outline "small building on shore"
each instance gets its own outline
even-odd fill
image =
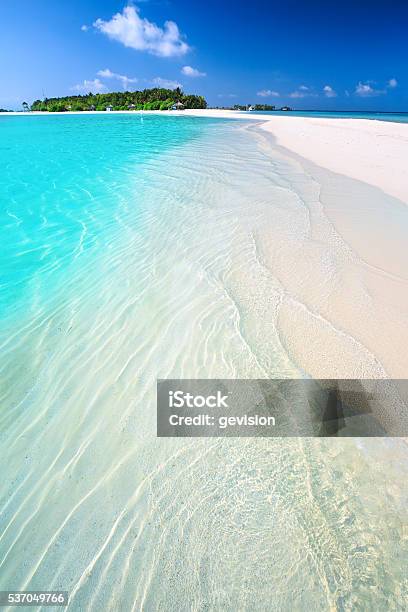
[[[129,104],[128,107],[129,110],[134,110],[136,109],[136,105],[134,104]]]
[[[110,112],[113,111],[113,106],[109,105],[106,107],[106,112]]]
[[[179,101],[177,102],[171,106],[171,110],[184,110],[185,106]]]

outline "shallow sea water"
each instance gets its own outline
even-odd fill
[[[291,240],[307,234],[311,214],[303,197],[315,189],[309,176],[300,174],[298,166],[260,145],[259,134],[244,122],[192,118],[124,115],[111,117],[0,117],[1,282],[0,447],[3,476],[0,488],[0,589],[62,589],[70,591],[70,610],[404,610],[407,606],[407,449],[399,439],[156,439],[156,378],[253,378],[304,376],[291,358],[277,320],[287,290],[266,264],[260,246],[265,225]],[[282,246],[276,236],[276,260]]]

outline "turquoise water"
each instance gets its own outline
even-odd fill
[[[0,188],[1,214],[0,257],[2,264],[2,280],[0,298],[0,314],[2,318],[20,308],[26,309],[33,300],[34,286],[36,299],[45,292],[47,298],[54,285],[69,274],[69,268],[77,258],[86,259],[94,257],[106,248],[119,224],[131,215],[135,220],[141,212],[142,203],[133,192],[130,207],[128,189],[137,179],[139,170],[165,151],[197,137],[215,123],[211,119],[200,122],[188,119],[182,122],[170,118],[164,122],[157,117],[137,118],[126,116],[95,118],[90,121],[88,117],[0,117],[0,153],[1,175]]]
[[[156,439],[156,378],[239,378],[291,377],[301,375],[289,352],[294,327],[310,309],[323,310],[331,294],[327,292],[352,270],[353,285],[358,285],[357,264],[319,210],[320,185],[294,161],[271,149],[262,134],[245,122],[160,116],[78,116],[0,117],[1,305],[0,370],[0,451],[2,471],[0,486],[0,589],[68,589],[71,611],[193,610],[402,610],[407,597],[406,562],[407,447],[399,440],[241,439]],[[322,269],[330,281],[319,285],[318,297],[306,302],[302,291],[312,271]],[[371,316],[364,293],[364,317]],[[370,358],[360,349],[361,364]]]
[[[256,111],[260,114],[305,117],[328,118],[338,118],[361,119],[377,120],[401,123],[408,123],[408,112],[392,112],[354,111],[308,111],[294,110],[292,111]]]

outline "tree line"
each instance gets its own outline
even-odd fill
[[[67,96],[34,101],[30,108],[34,111],[65,112],[66,111],[86,111],[90,110],[105,111],[107,107],[111,107],[115,110],[167,110],[172,107],[175,103],[179,102],[183,104],[185,108],[195,109],[207,107],[207,103],[204,97],[198,95],[186,94],[179,88],[173,90],[162,88],[154,88],[141,91],[132,91],[104,93]]]

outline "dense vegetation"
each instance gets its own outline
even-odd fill
[[[181,102],[185,108],[207,108],[206,100],[202,96],[186,94],[179,88],[173,90],[161,88],[154,88],[141,91],[128,92],[118,92],[94,94],[78,95],[56,98],[47,98],[43,100],[36,100],[31,106],[31,110],[36,111],[48,111],[55,112],[96,110],[105,111],[109,105],[115,110],[127,110],[131,109],[140,110],[168,110],[175,102]]]

